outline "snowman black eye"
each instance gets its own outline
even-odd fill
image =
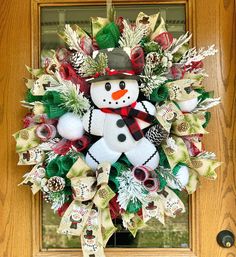
[[[108,81],[105,85],[105,89],[108,91],[110,91],[111,87],[111,85]]]
[[[120,89],[123,89],[121,90],[125,89],[125,82],[124,81],[120,81],[119,85]]]

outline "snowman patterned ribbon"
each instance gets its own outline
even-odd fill
[[[145,223],[149,221],[150,219],[154,218],[156,219],[164,225],[165,225],[165,215],[171,217],[176,217],[177,214],[185,212],[185,208],[183,203],[179,197],[170,189],[171,188],[166,187],[161,191],[157,192],[153,192],[153,193],[149,195],[150,199],[145,206],[144,204],[142,209],[143,219]]]
[[[139,141],[144,136],[143,132],[140,127],[137,120],[135,119],[139,119],[146,122],[151,124],[156,121],[156,117],[145,112],[138,110],[134,108],[136,104],[137,103],[133,103],[132,105],[115,109],[106,108],[102,108],[101,110],[106,113],[111,113],[120,115],[124,121],[128,128],[135,141]]]
[[[71,184],[73,191],[74,199],[63,216],[58,231],[58,233],[81,236],[81,243],[84,256],[88,256],[92,255],[96,257],[103,257],[104,255],[103,249],[110,237],[116,230],[112,222],[108,206],[109,202],[115,195],[108,185],[108,181],[111,167],[109,163],[103,163],[98,166],[95,174],[93,170],[87,165],[80,156],[73,165],[67,175],[67,177],[71,180]]]

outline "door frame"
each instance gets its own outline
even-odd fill
[[[144,257],[149,256],[182,257],[197,257],[199,252],[199,240],[197,240],[199,227],[198,197],[197,193],[195,193],[189,197],[189,248],[106,248],[105,251],[107,257],[122,256],[125,254],[131,257],[137,256]],[[85,1],[71,0],[67,1],[63,0],[32,0],[32,25],[31,29],[32,41],[32,67],[39,68],[40,58],[41,41],[40,38],[40,16],[42,7],[55,6],[78,6],[101,5],[105,5],[105,0],[89,0]],[[82,256],[82,252],[81,249],[62,249],[64,248],[56,249],[43,249],[42,244],[42,201],[39,193],[38,195],[33,197],[32,202],[33,206],[32,210],[33,224],[32,223],[33,231],[33,257],[56,257],[54,256],[63,257],[75,257]],[[157,5],[166,4],[185,4],[186,20],[186,30],[193,33],[191,44],[195,44],[195,36],[194,25],[195,20],[194,15],[194,8],[195,4],[194,0],[172,0],[164,1],[166,0],[156,1],[143,1],[131,0],[128,2],[125,0],[113,0],[114,4],[130,5],[131,4],[159,4]]]

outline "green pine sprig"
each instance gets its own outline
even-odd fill
[[[87,77],[95,75],[97,73],[105,73],[105,70],[108,66],[108,59],[106,54],[104,53],[99,53],[96,59],[91,58],[93,57],[87,56],[85,59],[82,65],[81,66],[81,70],[84,75],[84,77]]]

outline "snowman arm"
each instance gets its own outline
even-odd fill
[[[136,104],[135,109],[142,111],[151,115],[155,115],[156,113],[156,109],[154,105],[148,101],[141,101]],[[145,122],[139,119],[137,119],[139,125],[141,129],[143,129],[151,125],[150,124],[150,123]]]
[[[83,123],[83,126],[85,130],[86,131],[90,134],[98,136],[103,136],[103,132],[105,119],[106,114],[101,111],[102,110],[96,109],[92,109],[85,113],[85,114],[82,119]]]

